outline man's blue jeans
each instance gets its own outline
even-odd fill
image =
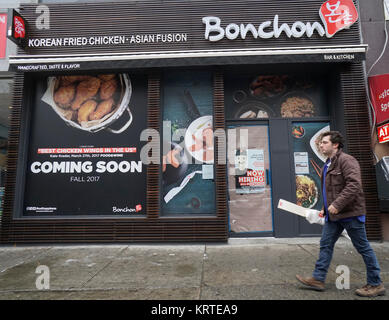
[[[336,242],[344,229],[346,229],[356,250],[361,254],[365,263],[367,272],[367,284],[374,285],[378,285],[381,283],[380,274],[380,268],[375,254],[366,237],[365,224],[357,219],[353,219],[350,221],[345,222],[339,221],[327,221],[324,225],[320,242],[320,250],[319,257],[316,263],[314,272],[313,273],[313,277],[317,280],[324,282],[332,259],[333,251]]]

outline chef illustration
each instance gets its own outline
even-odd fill
[[[235,160],[235,178],[236,190],[242,189],[242,186],[238,179],[241,177],[246,177],[247,169],[248,165],[247,150],[242,150],[238,149],[237,151],[236,149]]]

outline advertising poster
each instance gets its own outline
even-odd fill
[[[6,49],[7,39],[6,35],[7,25],[7,14],[0,14],[0,59],[4,59],[6,56]]]
[[[213,174],[214,168],[213,109],[213,100],[212,73],[208,71],[194,71],[188,72],[184,71],[171,71],[164,74],[163,89],[163,144],[161,157],[162,161],[162,189],[163,197],[161,206],[163,215],[186,214],[210,214],[216,211],[215,186]]]
[[[140,152],[145,143],[140,141],[140,133],[146,128],[147,98],[147,79],[143,76],[124,74],[95,74],[90,75],[55,76],[46,78],[36,84],[35,102],[32,109],[28,158],[26,169],[24,208],[24,216],[104,215],[122,216],[141,215],[146,214],[146,168],[140,158]]]
[[[330,130],[329,124],[324,122],[294,122],[292,128],[293,143],[296,186],[296,204],[303,207],[312,209],[321,210],[323,203],[321,192],[321,180],[320,171],[326,161],[326,157],[321,152],[319,148],[320,135],[324,132]]]
[[[235,162],[235,171],[236,193],[242,194],[243,193],[259,193],[264,191],[265,186],[266,182],[264,162],[264,150],[254,149],[250,149],[246,150],[236,151]]]

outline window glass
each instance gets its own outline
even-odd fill
[[[212,124],[213,102],[212,73],[205,71],[177,71],[173,72],[169,71],[164,75],[163,84],[163,126],[162,171],[162,214],[209,214],[215,212],[215,196],[213,156],[213,132]]]

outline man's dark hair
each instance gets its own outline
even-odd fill
[[[341,133],[337,131],[327,131],[323,133],[322,132],[320,141],[321,140],[326,136],[330,136],[330,140],[332,144],[334,144],[338,143],[339,145],[339,149],[344,147],[344,139]]]

